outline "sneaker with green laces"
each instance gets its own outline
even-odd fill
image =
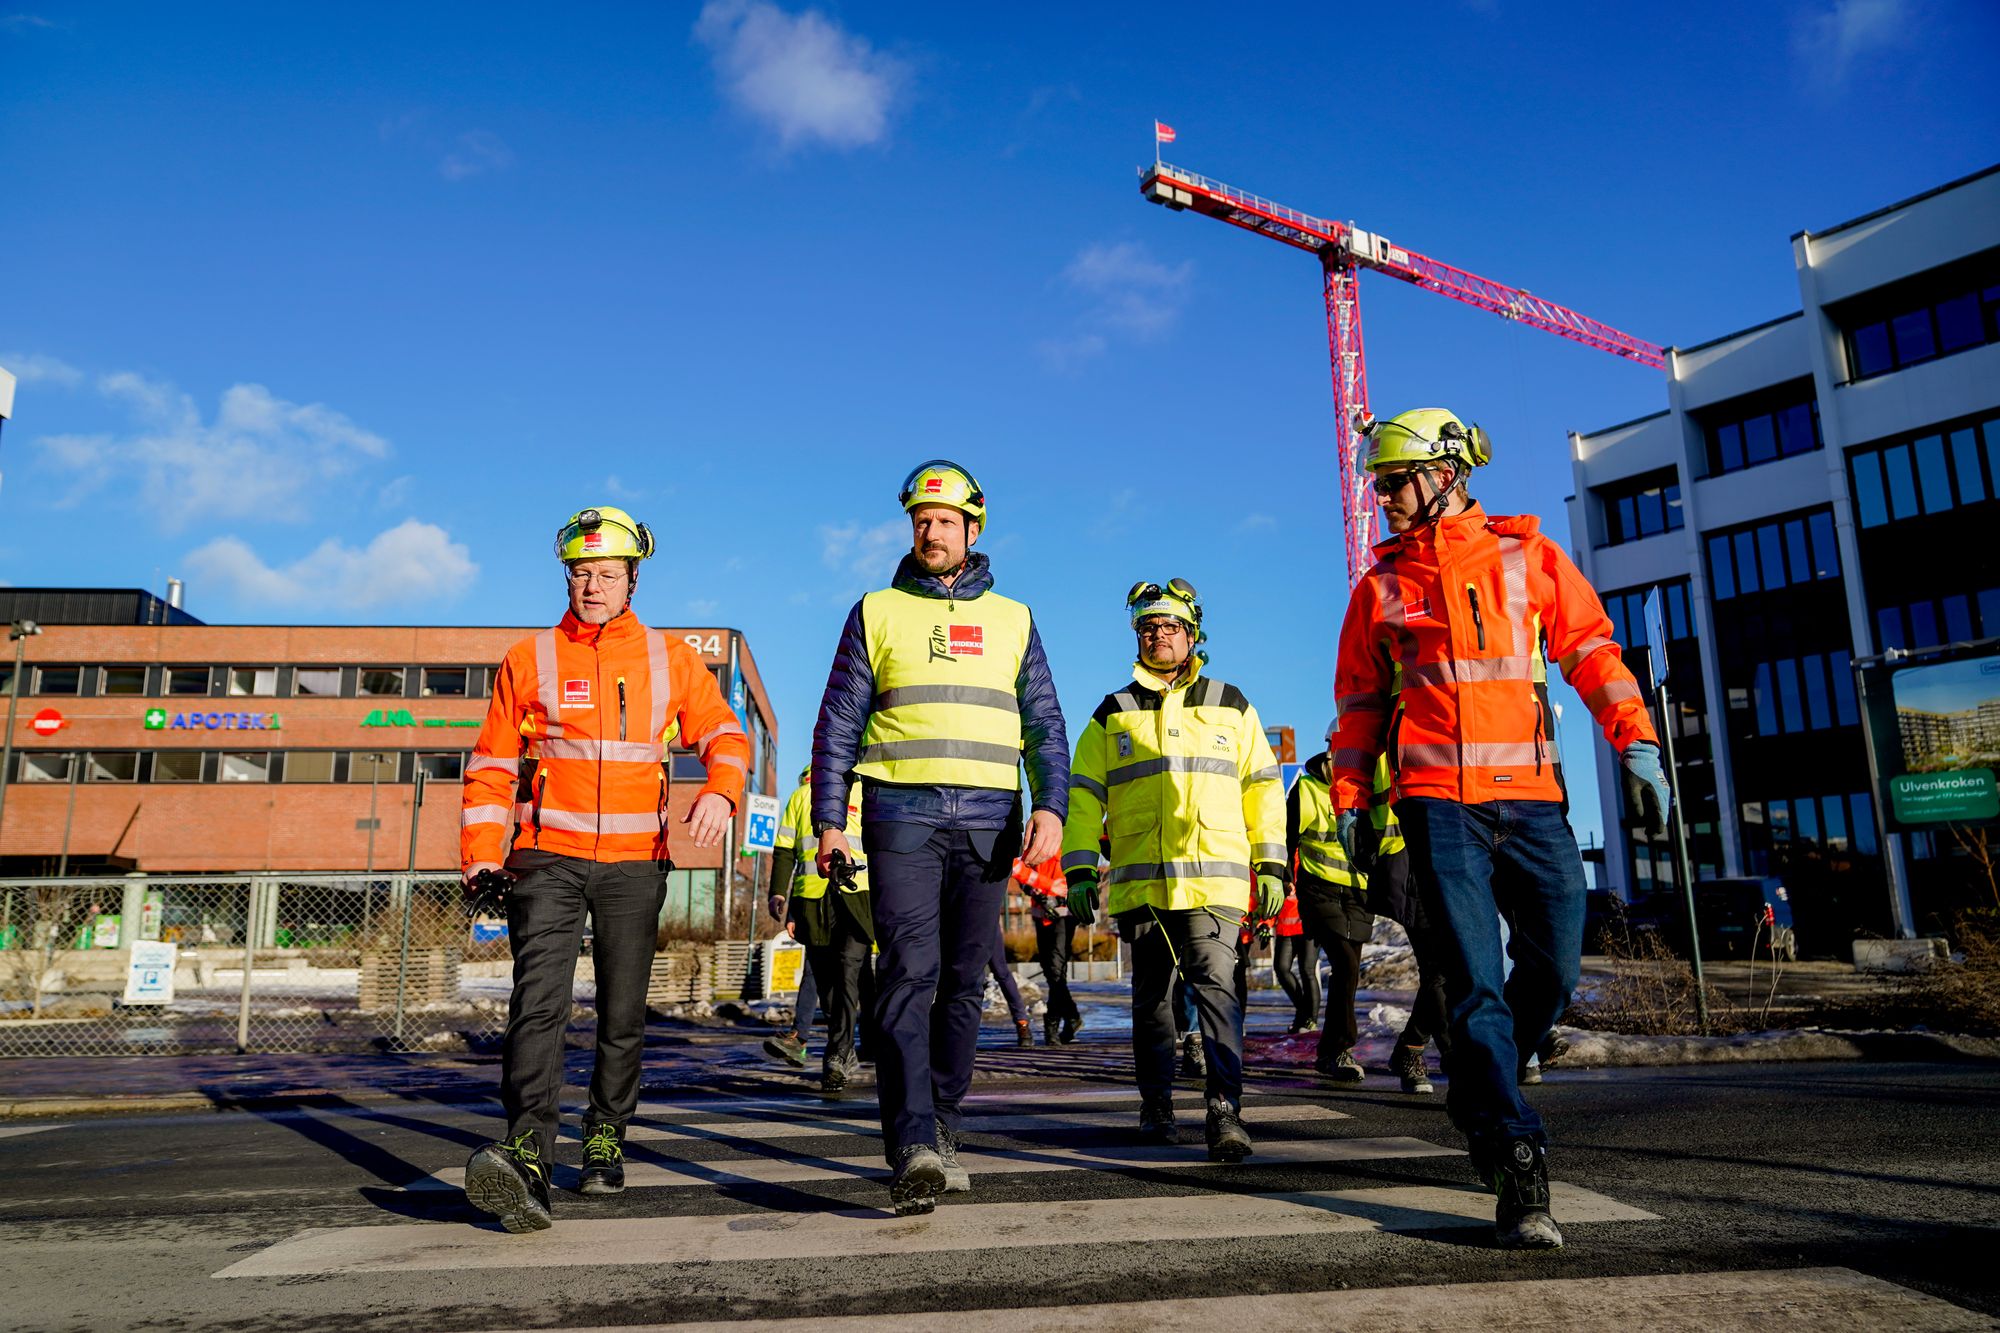
[[[622,1149],[622,1131],[619,1126],[608,1124],[586,1125],[583,1155],[584,1163],[578,1188],[580,1194],[591,1196],[617,1195],[626,1188]]]
[[[518,1234],[542,1230],[552,1226],[552,1218],[548,1174],[532,1131],[525,1131],[509,1141],[486,1144],[469,1158],[465,1173],[465,1192],[469,1203],[496,1217],[508,1232]]]

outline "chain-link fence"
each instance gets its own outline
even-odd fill
[[[467,917],[456,876],[275,875],[0,880],[0,1056],[335,1050],[373,1047],[458,1049],[496,1042],[504,1027],[512,964],[503,921]],[[588,955],[579,959],[574,1001],[581,1011],[594,1006],[594,979]]]

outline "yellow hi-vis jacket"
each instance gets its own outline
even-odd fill
[[[801,785],[791,793],[784,807],[775,835],[774,850],[797,849],[802,840],[807,845],[797,857],[798,868],[790,894],[801,899],[815,899],[825,896],[829,881],[816,872],[817,839],[812,836],[810,767],[801,777]],[[844,831],[852,844],[859,848],[861,835],[861,791],[858,783],[850,786],[847,824]],[[853,888],[842,887],[844,892],[866,892],[869,888],[867,871],[856,874]],[[786,886],[773,885],[774,892],[787,893]]]
[[[1073,759],[1061,865],[1072,882],[1097,872],[1101,828],[1108,825],[1110,848],[1107,909],[1113,915],[1145,907],[1180,910],[1215,907],[1248,911],[1255,874],[1285,875],[1285,804],[1280,772],[1256,711],[1236,687],[1201,675],[1198,658],[1178,684],[1169,684],[1138,663],[1131,685],[1104,698],[1078,742]]]
[[[1366,889],[1366,877],[1352,865],[1337,837],[1337,812],[1331,799],[1329,757],[1324,753],[1314,756],[1299,775],[1289,795],[1287,827],[1288,840],[1297,857],[1299,872],[1335,885]],[[1377,763],[1375,797],[1368,814],[1381,836],[1377,857],[1388,857],[1404,850],[1405,842],[1387,798],[1393,780],[1385,757]]]

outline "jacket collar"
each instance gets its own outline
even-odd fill
[[[991,590],[994,585],[989,559],[983,552],[971,551],[967,555],[954,582],[948,587],[940,576],[928,573],[912,554],[903,555],[891,585],[896,589],[916,596],[940,599],[969,600]]]
[[[1444,544],[1453,544],[1471,540],[1485,530],[1496,534],[1525,536],[1539,531],[1539,519],[1532,515],[1489,516],[1477,501],[1473,501],[1464,511],[1441,518],[1435,523],[1390,537],[1372,547],[1372,554],[1379,560],[1403,551]]]
[[[1135,661],[1132,672],[1133,680],[1142,687],[1162,696],[1177,690],[1184,690],[1200,678],[1203,662],[1198,654],[1191,658],[1188,671],[1176,682],[1171,684],[1146,667],[1143,662]]]
[[[1331,780],[1330,756],[1324,750],[1313,755],[1305,762],[1304,771],[1310,776],[1324,784],[1330,784]]]
[[[573,641],[599,647],[605,647],[642,640],[648,628],[640,622],[628,606],[609,622],[601,626],[589,625],[577,619],[574,613],[566,610],[557,628],[565,637]]]

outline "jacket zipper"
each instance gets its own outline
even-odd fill
[[[1486,648],[1486,641],[1476,588],[1472,584],[1467,584],[1466,589],[1476,632],[1478,650],[1483,652]]]
[[[627,734],[627,690],[625,677],[620,676],[617,681],[617,686],[619,705],[619,741],[625,741]]]

